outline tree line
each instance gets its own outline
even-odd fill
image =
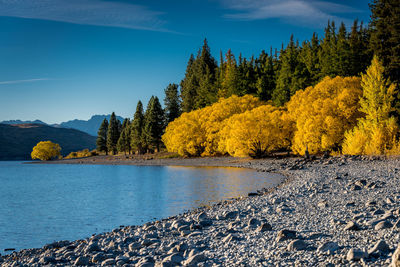
[[[180,102],[178,94],[178,84],[171,84],[164,90],[165,94],[164,103],[165,108],[163,109],[157,96],[152,96],[148,102],[146,110],[144,111],[142,102],[139,100],[137,104],[135,113],[132,121],[127,118],[121,123],[117,118],[113,111],[109,121],[104,119],[98,131],[98,136],[96,141],[97,151],[102,152],[115,154],[121,152],[131,154],[131,152],[142,154],[148,152],[159,151],[162,144],[161,138],[168,123],[180,116]]]

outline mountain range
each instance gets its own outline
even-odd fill
[[[13,120],[4,121],[0,122],[2,124],[14,125],[15,124],[39,124],[51,126],[61,128],[66,128],[75,129],[86,133],[93,136],[97,136],[97,132],[103,120],[106,118],[109,120],[111,115],[94,115],[88,120],[77,120],[79,119],[72,120],[58,124],[48,124],[40,120],[29,121]],[[125,119],[119,116],[116,116],[121,122]]]
[[[62,149],[61,153],[64,156],[71,152],[86,149],[93,150],[96,146],[96,137],[90,135],[84,132],[74,129],[70,129],[50,126],[43,124],[32,124],[28,123],[26,124],[15,124],[11,125],[7,124],[0,124],[0,160],[25,160],[30,159],[30,153],[32,152],[32,148],[40,141],[51,141],[60,145]]]

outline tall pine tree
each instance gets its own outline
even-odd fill
[[[175,119],[180,116],[181,112],[181,109],[180,104],[181,104],[178,93],[178,85],[176,84],[169,84],[165,90],[164,89],[165,96],[164,100],[165,110],[165,115],[166,123],[172,122]]]
[[[130,120],[127,118],[123,120],[120,136],[117,143],[117,147],[119,152],[124,152],[125,156],[127,151],[129,155],[131,150],[130,147]]]
[[[131,148],[135,153],[135,150],[138,154],[142,154],[145,152],[144,149],[142,134],[143,129],[144,125],[144,116],[143,105],[141,101],[138,101],[135,114],[133,120],[131,124],[130,137],[130,142]]]
[[[161,142],[161,137],[164,131],[164,113],[158,98],[156,96],[152,96],[149,102],[145,113],[144,120],[144,126],[143,130],[142,135],[143,142],[148,151],[152,150],[153,151],[157,150],[159,153]]]
[[[98,153],[99,152],[105,152],[107,156],[108,154],[107,141],[108,123],[107,119],[105,118],[99,128],[96,143]]]
[[[120,123],[117,119],[115,114],[114,111],[111,115],[108,129],[107,136],[107,145],[108,151],[112,152],[115,155],[117,152],[117,143],[120,135],[120,131],[119,127]]]

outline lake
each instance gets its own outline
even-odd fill
[[[57,240],[73,240],[86,238],[95,233],[107,232],[122,225],[137,225],[156,219],[160,219],[181,213],[189,209],[231,198],[245,195],[258,189],[275,186],[281,180],[278,175],[257,172],[249,169],[204,167],[131,166],[115,165],[81,165],[59,164],[23,164],[19,162],[0,161],[0,253],[4,254],[5,247],[19,249],[39,247]]]

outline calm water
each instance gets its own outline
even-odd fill
[[[133,225],[178,214],[191,208],[246,194],[260,188],[274,186],[279,180],[278,175],[266,178],[266,174],[245,169],[229,168],[212,168],[104,165],[65,165],[23,164],[19,162],[0,162],[0,253],[4,254],[4,248],[15,248],[19,250],[24,248],[39,247],[57,240],[72,240],[85,238],[94,233],[109,231],[122,225]]]

